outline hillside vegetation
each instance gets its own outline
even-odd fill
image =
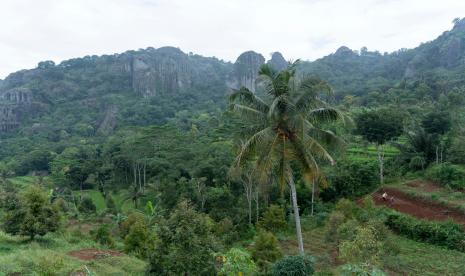
[[[111,55],[78,58],[55,64],[50,61],[41,62],[35,69],[11,73],[0,85],[0,275],[447,275],[460,275],[465,270],[465,144],[463,139],[465,120],[465,19],[456,19],[453,28],[435,39],[416,48],[381,54],[363,48],[358,52],[342,46],[335,53],[312,62],[288,62],[276,51],[268,61],[260,54],[250,51],[244,53],[233,63],[183,52],[174,47],[150,48]]]

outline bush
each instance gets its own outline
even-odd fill
[[[268,231],[275,232],[282,231],[286,226],[285,212],[284,209],[277,205],[270,205],[264,213],[259,223],[259,226]]]
[[[99,226],[94,235],[94,240],[100,244],[112,247],[114,244],[114,240],[111,234],[110,226],[107,224],[103,224]]]
[[[355,275],[360,276],[383,276],[387,275],[384,272],[377,268],[372,266],[366,265],[361,265],[347,264],[343,266],[342,267],[341,275],[344,276],[351,276]]]
[[[457,165],[453,165],[449,163],[442,163],[444,164],[435,165],[430,168],[427,173],[428,178],[441,184],[441,185],[448,186],[454,189],[465,189],[465,170],[461,167]]]
[[[147,273],[149,275],[214,275],[215,267],[214,258],[212,258],[213,253],[217,250],[217,244],[214,236],[212,232],[212,226],[209,217],[196,211],[194,207],[187,201],[181,201],[166,221],[160,221],[157,231],[156,249],[151,251]]]
[[[111,195],[108,195],[106,199],[106,203],[107,211],[109,214],[117,214],[118,212],[115,201]]]
[[[120,236],[123,238],[125,238],[128,234],[130,230],[130,228],[138,222],[146,223],[145,222],[145,217],[143,214],[136,211],[132,211],[128,216],[120,225],[119,229],[120,231]]]
[[[389,211],[387,216],[386,225],[395,232],[417,241],[425,242],[446,247],[450,249],[454,249],[465,252],[465,232],[462,226],[453,222],[436,222],[417,219],[394,211]]]
[[[256,237],[255,236],[254,243],[252,249],[252,256],[262,272],[267,272],[271,264],[277,260],[282,257],[282,253],[279,247],[277,238],[273,234],[269,232],[264,231],[260,231]]]
[[[42,236],[49,232],[54,232],[58,230],[60,225],[61,215],[58,209],[54,205],[50,204],[46,194],[42,190],[42,189],[36,186],[30,186],[19,198],[19,203],[15,209],[9,210],[6,213],[3,225],[5,232],[15,235],[19,234],[30,237],[31,241],[37,235]]]
[[[231,248],[227,253],[222,256],[217,256],[217,260],[219,258],[222,264],[219,271],[219,275],[253,275],[256,271],[256,266],[248,252],[242,249],[238,248]]]
[[[78,208],[79,212],[87,214],[91,214],[96,212],[96,207],[91,198],[87,197],[84,197],[81,201]]]
[[[345,222],[345,218],[344,214],[338,211],[333,211],[329,217],[325,227],[326,228],[325,235],[325,240],[328,242],[338,242],[339,239],[337,233],[338,235],[338,229],[341,224]]]
[[[272,276],[302,276],[313,275],[314,271],[314,258],[310,256],[306,255],[298,255],[294,256],[287,256],[278,261],[272,265],[271,272]]]
[[[341,243],[340,250],[340,256],[345,260],[350,263],[363,264],[361,263],[368,264],[374,266],[378,265],[382,247],[382,243],[377,239],[375,230],[368,226],[359,226],[357,227],[355,236],[352,240],[348,240]]]
[[[142,257],[147,257],[151,249],[153,249],[153,240],[150,235],[148,225],[143,221],[138,221],[130,227],[129,233],[126,236],[124,240],[125,250],[127,252],[133,252]]]
[[[60,197],[61,198],[56,199],[53,204],[55,205],[57,209],[61,211],[63,213],[67,213],[69,211],[69,207],[68,204],[64,199]]]
[[[216,235],[221,238],[224,244],[229,245],[238,240],[239,240],[239,235],[235,228],[236,228],[232,221],[228,218],[224,218],[216,224],[215,230],[214,230]]]
[[[328,173],[327,177],[330,183],[330,186],[321,192],[320,197],[325,201],[333,201],[344,197],[354,199],[366,194],[370,192],[376,188],[379,182],[378,175],[378,165],[376,161],[372,160],[362,160],[354,158],[350,158],[341,161]]]
[[[354,202],[347,199],[340,199],[336,204],[335,206],[335,210],[341,212],[344,216],[346,219],[353,218],[357,210],[357,207],[355,203]]]

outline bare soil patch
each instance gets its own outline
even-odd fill
[[[68,255],[82,260],[91,260],[109,257],[116,256],[122,256],[123,254],[117,251],[111,250],[88,249],[81,249],[83,250],[78,250],[69,252]]]
[[[450,219],[465,226],[465,214],[455,209],[431,202],[429,202],[416,198],[411,197],[403,192],[393,188],[385,188],[380,189],[372,195],[376,205],[382,205],[413,216],[418,218],[431,220],[442,221]],[[382,195],[385,191],[388,194],[388,198],[393,197],[393,200],[383,200]]]

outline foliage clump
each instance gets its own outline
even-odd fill
[[[86,214],[92,214],[96,212],[96,207],[91,198],[87,197],[84,197],[81,201],[78,207],[79,212]]]
[[[274,232],[282,231],[286,226],[287,225],[286,221],[285,212],[283,208],[278,205],[270,205],[264,213],[259,223],[259,227],[261,227],[266,230],[272,232],[276,233]]]
[[[257,264],[262,272],[267,272],[269,269],[272,263],[282,257],[282,253],[280,248],[278,242],[277,238],[271,233],[266,231],[259,231],[258,235],[255,237],[253,245],[251,250],[253,259]]]
[[[111,228],[110,225],[106,224],[101,224],[97,229],[94,234],[94,240],[99,243],[103,245],[111,247],[115,245],[114,244],[115,242],[111,232]]]
[[[271,274],[274,276],[306,276],[313,275],[314,271],[314,258],[310,256],[306,255],[296,255],[294,256],[287,256],[279,260],[272,265],[271,270]]]
[[[197,212],[188,201],[180,202],[167,220],[160,223],[157,233],[157,237],[155,249],[150,253],[149,264],[147,273],[151,275],[209,275],[214,274],[215,267],[213,255],[216,249],[217,244],[212,233],[212,225],[207,216]]]
[[[453,189],[465,189],[465,171],[462,167],[448,163],[443,163],[441,164],[435,165],[428,169],[427,175],[430,179],[439,183],[444,186],[448,186]]]
[[[54,232],[59,230],[61,215],[57,207],[49,202],[47,196],[40,187],[30,185],[24,193],[20,195],[16,208],[8,210],[6,214],[3,227],[6,232],[15,235],[21,235],[28,236],[32,241],[37,235],[42,236],[50,232]]]
[[[228,252],[223,255],[217,255],[216,259],[222,264],[219,270],[219,275],[223,275],[227,276],[232,275],[255,275],[257,268],[249,253],[245,250],[240,248],[231,248]]]
[[[393,211],[389,211],[387,216],[386,225],[391,229],[397,233],[405,236],[414,240],[430,243],[465,252],[465,232],[462,226],[451,221],[445,222],[439,222],[416,219],[410,216]]]

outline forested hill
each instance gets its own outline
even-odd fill
[[[266,61],[278,70],[286,66],[286,59],[276,51],[268,62],[261,54],[251,51],[241,54],[234,63],[184,52],[174,47],[157,48],[150,48],[113,55],[89,56],[64,61],[59,64],[49,61],[40,62],[36,69],[19,71],[0,81],[0,134],[3,138],[0,148],[0,159],[19,151],[25,151],[45,142],[54,143],[92,137],[104,137],[112,133],[117,127],[163,124],[172,120],[182,122],[196,116],[216,114],[224,109],[229,89],[244,86],[252,90],[256,88],[257,71]],[[435,100],[442,94],[452,91],[463,91],[465,76],[465,20],[456,20],[453,29],[444,33],[435,40],[425,43],[414,49],[382,54],[364,49],[357,51],[344,47],[339,48],[335,53],[312,62],[301,62],[299,72],[317,75],[328,81],[334,88],[338,99],[361,105],[374,105],[378,103],[406,101],[425,98]]]
[[[465,73],[465,19],[456,19],[452,30],[445,32],[436,39],[422,44],[414,49],[401,49],[395,52],[382,54],[376,51],[372,52],[363,47],[360,51],[354,51],[346,47],[341,47],[333,54],[309,63],[303,63],[302,68],[305,73],[317,74],[331,83],[339,94],[340,98],[344,95],[351,95],[364,96],[372,92],[385,92],[391,88],[405,88],[406,84],[415,85],[409,87],[414,89],[421,83],[436,91],[436,95],[450,90],[454,88],[463,86]]]

